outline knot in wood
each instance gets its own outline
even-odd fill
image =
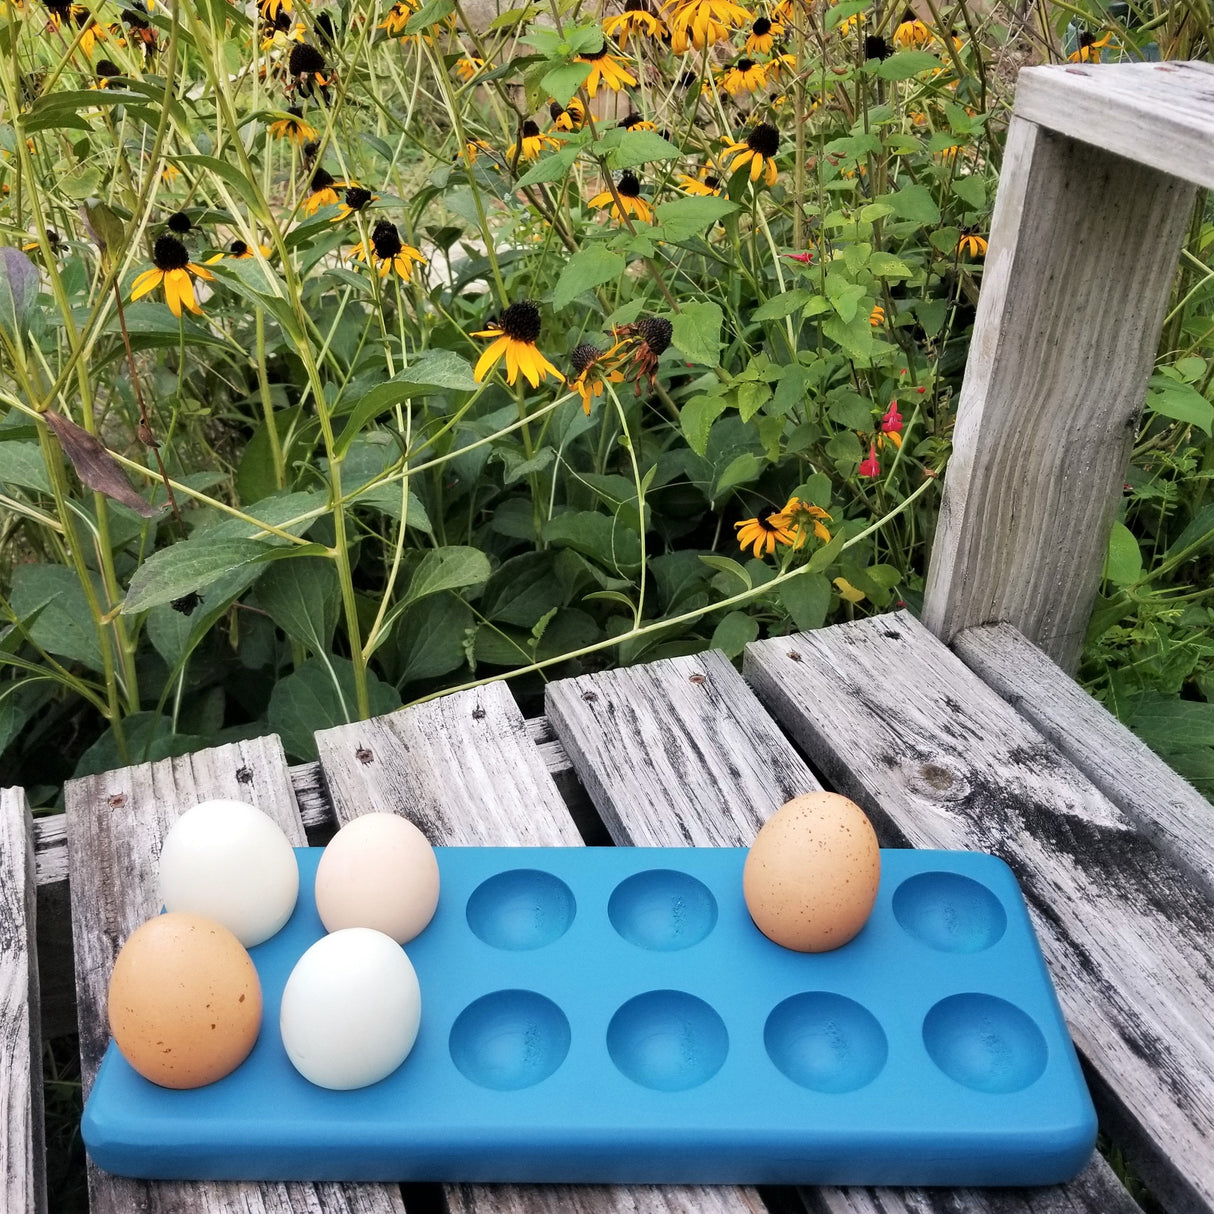
[[[953,783],[953,775],[947,768],[931,763],[926,763],[921,766],[919,773],[925,783],[936,789],[943,790],[949,788]]]
[[[242,765],[235,773],[235,777],[238,782],[242,784],[250,784],[253,780],[253,773],[247,765]]]
[[[598,698],[597,693],[588,690],[582,694],[582,698],[585,702],[592,703],[596,703]]]
[[[803,660],[801,655],[798,651],[792,650],[794,651],[788,651],[787,657],[794,662],[800,662]]]
[[[106,801],[110,809],[119,809],[125,806],[127,799],[125,793],[116,793],[110,795]]]
[[[471,715],[474,720],[480,720],[485,717],[486,713],[483,707],[478,704],[472,711]]]
[[[704,684],[707,680],[705,675],[697,673],[689,676],[689,680],[692,684],[699,685]]]
[[[362,764],[366,765],[373,761],[373,753],[369,748],[363,747],[359,747],[355,753],[356,759]]]

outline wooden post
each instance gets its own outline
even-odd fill
[[[996,202],[982,287],[926,588],[922,621],[945,642],[970,625],[1008,621],[1068,671],[1077,665],[1154,356],[1182,239],[1194,203],[1194,185],[1214,187],[1214,65],[1194,63],[1040,67],[1021,71]]]

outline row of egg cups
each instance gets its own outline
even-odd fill
[[[262,1026],[262,998],[259,978],[248,949],[274,936],[290,919],[298,897],[299,873],[293,846],[275,821],[251,804],[212,799],[183,812],[165,836],[159,859],[159,889],[165,912],[141,924],[124,943],[114,963],[108,990],[108,1023],[118,1050],[137,1073],[160,1086],[182,1089],[213,1083],[238,1068],[252,1050]],[[290,1062],[308,1080],[324,1088],[347,1090],[375,1083],[396,1069],[412,1049],[421,1020],[421,993],[414,968],[403,947],[430,923],[439,898],[439,870],[433,848],[416,826],[396,814],[371,813],[346,823],[325,848],[315,877],[317,911],[327,932],[300,957],[283,988],[280,1034]],[[370,1030],[355,1043],[330,1033],[335,1015],[353,1000],[376,1008]]]

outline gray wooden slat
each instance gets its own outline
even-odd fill
[[[202,799],[229,798],[251,802],[273,817],[297,846],[305,841],[279,739],[271,736],[69,781],[66,796],[72,915],[78,990],[82,1075],[86,1097],[108,1041],[105,1007],[108,978],[118,950],[132,930],[159,909],[156,864],[163,835],[180,813]],[[404,1214],[399,1189],[378,1185],[145,1182],[110,1176],[88,1163],[91,1214],[198,1214],[202,1212],[254,1214]]]
[[[974,624],[1009,621],[1070,671],[1075,667],[1092,605],[1138,416],[1141,412],[1194,189],[1181,180],[1014,116],[1009,125],[982,284],[925,591],[923,622],[945,640]],[[1115,256],[1116,282],[1092,270],[1093,257]]]
[[[1204,887],[1207,896],[1214,900],[1214,806],[1010,624],[969,628],[954,639],[952,649],[988,686],[992,687],[1133,820],[1137,828]]]
[[[45,1214],[46,1192],[42,1057],[39,1012],[39,980],[36,951],[36,894],[32,821],[24,791],[19,788],[0,788],[0,1193],[7,1214]]]
[[[821,786],[735,669],[719,651],[551,683],[546,692],[546,713],[619,843],[677,846],[694,845],[749,846],[760,824],[789,797]],[[1098,1157],[1071,1184],[1023,1190],[823,1188],[801,1190],[808,1208],[839,1214],[1137,1214],[1137,1207]],[[789,654],[798,652],[799,642],[786,638],[768,642],[786,665],[801,670]],[[812,687],[800,683],[798,694],[812,697]]]
[[[1206,188],[1214,188],[1214,158],[1209,154],[1214,132],[1214,64],[1195,62],[1058,65],[1023,69],[1017,80],[1015,113],[1033,122]]]
[[[748,647],[745,672],[763,701],[840,791],[860,802],[883,825],[916,845],[984,850],[998,854],[1012,866],[1021,882],[1073,1036],[1085,1058],[1102,1122],[1172,1214],[1214,1211],[1214,909],[1198,887],[1138,832],[1128,818],[1006,704],[909,615],[899,613]]]
[[[338,821],[345,822],[361,813],[393,811],[411,819],[434,844],[496,846],[578,846],[582,841],[507,685],[499,683],[445,697],[368,721],[316,733],[318,752]],[[548,1211],[573,1211],[577,1214],[669,1214],[683,1210],[715,1214],[754,1214],[763,1208],[753,1191],[701,1186],[661,1188],[655,1186],[455,1185],[445,1187],[449,1207],[460,1214],[544,1214]]]

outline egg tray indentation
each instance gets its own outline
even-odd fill
[[[877,905],[854,941],[828,954],[797,954],[771,943],[753,925],[742,898],[743,849],[437,848],[443,889],[430,927],[406,947],[422,987],[422,1022],[414,1050],[395,1074],[367,1089],[336,1093],[312,1086],[290,1067],[276,1029],[282,988],[294,962],[324,932],[311,897],[318,849],[300,849],[301,902],[284,931],[251,951],[264,987],[265,1017],[259,1042],[242,1068],[208,1088],[173,1093],[140,1079],[111,1045],[85,1109],[84,1141],[97,1165],[128,1176],[189,1179],[865,1184],[1046,1184],[1070,1178],[1085,1164],[1095,1139],[1094,1113],[1016,882],[1002,861],[979,853],[885,850]]]

